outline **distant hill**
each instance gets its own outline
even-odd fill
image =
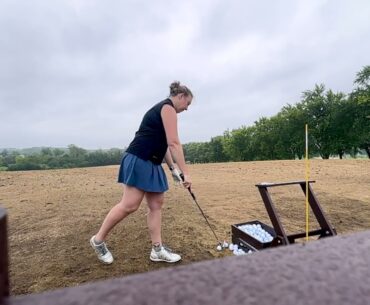
[[[66,147],[31,147],[29,148],[20,148],[22,149],[14,148],[0,148],[0,153],[5,150],[9,152],[9,153],[14,152],[18,152],[22,155],[28,156],[29,155],[37,154],[41,153],[42,149],[49,148],[53,150],[55,149],[59,149],[67,153],[69,152],[69,149]],[[111,149],[123,149],[121,148],[111,148],[107,149],[84,149],[88,152],[91,152],[99,150],[104,151],[108,151]]]
[[[64,151],[64,152],[68,152],[68,148],[52,147],[33,147],[29,148],[24,148],[20,149],[14,148],[0,148],[0,152],[4,151],[5,150],[9,152],[13,152],[16,151],[23,155],[27,155],[38,154],[40,153],[42,149],[46,148],[55,149],[60,149]]]

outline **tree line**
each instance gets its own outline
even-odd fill
[[[251,126],[243,126],[237,129],[225,131],[223,135],[214,137],[208,142],[189,143],[184,145],[185,160],[194,163],[241,161],[271,160],[303,158],[305,151],[305,124],[309,125],[309,150],[311,156],[321,156],[324,160],[334,156],[343,157],[346,153],[355,156],[359,150],[364,150],[370,159],[370,66],[365,66],[356,76],[354,90],[348,94],[327,90],[323,84],[317,85],[311,90],[304,91],[301,100],[293,105],[288,104],[282,108],[280,112],[270,118],[262,117]],[[89,151],[72,144],[66,149],[54,148],[42,148],[40,152],[32,152],[28,154],[23,154],[17,150],[11,151],[3,150],[0,154],[0,170],[32,170],[83,167],[113,165],[120,163],[124,149],[117,149]]]
[[[293,105],[289,104],[283,107],[279,113],[269,118],[263,117],[256,121],[253,126],[243,126],[237,129],[225,131],[223,135],[212,138],[209,142],[184,144],[184,150],[188,161],[198,163],[237,161],[271,160],[303,158],[305,153],[305,124],[309,125],[309,146],[310,156],[319,156],[326,160],[333,156],[343,158],[344,154],[349,154],[355,157],[359,151],[364,151],[370,159],[370,66],[366,66],[356,75],[355,88],[351,93],[347,94],[326,89],[324,84],[317,85],[311,90],[304,91],[300,101]]]
[[[89,151],[72,144],[66,149],[54,148],[42,148],[40,152],[32,153],[28,155],[21,154],[21,152],[17,150],[10,151],[4,150],[0,153],[0,170],[18,171],[19,170],[38,170],[49,169],[72,168],[80,167],[101,166],[119,164],[124,150],[116,148],[110,149],[106,151],[101,150]]]

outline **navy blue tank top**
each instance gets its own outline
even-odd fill
[[[136,132],[135,137],[126,150],[126,152],[130,153],[144,160],[149,160],[156,164],[161,164],[163,160],[168,147],[167,142],[165,131],[162,120],[161,114],[162,106],[167,105],[174,106],[171,100],[168,98],[155,105],[145,114],[141,123],[138,131]]]

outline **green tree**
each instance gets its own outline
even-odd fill
[[[6,167],[7,164],[6,164],[3,156],[1,154],[0,157],[0,167]]]
[[[256,156],[256,160],[269,160],[286,158],[286,152],[282,138],[280,132],[281,124],[282,122],[278,116],[275,116],[270,118],[263,117],[256,121],[255,124],[254,140],[253,142],[255,146]]]
[[[76,159],[85,157],[87,152],[86,150],[77,146],[73,144],[71,144],[68,146],[69,152],[70,157]]]
[[[53,154],[52,149],[48,147],[47,148],[43,147],[41,150],[41,155],[44,156],[52,156]]]
[[[255,160],[256,157],[254,141],[254,134],[256,129],[254,126],[250,127],[243,126],[241,128],[230,131],[224,132],[224,142],[225,152],[229,159],[233,161],[244,161]]]
[[[328,159],[334,151],[336,147],[335,142],[335,137],[333,134],[333,113],[336,106],[335,104],[336,100],[335,95],[331,90],[325,93],[325,87],[322,83],[321,85],[316,85],[314,89],[306,91],[303,94],[302,106],[307,122],[310,127],[310,132],[314,147],[314,151],[317,151],[323,159]]]
[[[84,149],[77,146],[73,144],[72,144],[68,146],[69,153],[68,156],[70,157],[66,158],[62,158],[67,161],[68,167],[84,167],[88,166],[87,155],[87,151]]]
[[[11,164],[15,164],[16,162],[16,157],[20,155],[21,154],[17,151],[14,151],[10,152],[6,149],[1,152],[1,156],[3,157],[3,161],[6,165],[7,166]]]
[[[183,146],[185,157],[186,160],[191,162],[194,163],[204,163],[211,162],[212,160],[212,154],[210,144],[209,142],[204,142],[198,143],[192,142],[194,143],[188,143]]]
[[[288,104],[280,111],[278,115],[280,118],[281,122],[279,126],[281,141],[286,150],[289,157],[293,159],[297,157],[298,159],[302,159],[304,155],[305,151],[305,124],[306,122],[303,110],[300,104],[293,106]]]
[[[340,159],[342,159],[345,152],[350,152],[356,145],[356,132],[354,128],[355,116],[356,109],[349,99],[345,98],[344,94],[338,94],[332,97],[335,99],[335,108],[334,108],[331,116],[332,118],[332,123],[329,128],[328,132],[332,135],[331,139],[333,142],[333,151],[339,155]]]
[[[58,158],[62,156],[65,152],[61,149],[60,148],[56,148],[52,150],[52,152],[53,156]]]
[[[359,72],[358,72],[354,83],[357,86],[350,95],[349,99],[354,109],[354,121],[352,133],[355,138],[355,146],[365,150],[370,158],[370,66],[366,66]]]
[[[229,158],[225,152],[224,145],[224,137],[220,136],[219,136],[211,138],[210,144],[209,142],[210,156],[211,162],[223,162],[228,161]]]

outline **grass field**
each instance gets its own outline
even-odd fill
[[[10,270],[12,294],[23,294],[76,285],[83,283],[168,267],[165,263],[153,263],[149,261],[150,241],[146,226],[146,203],[142,204],[139,210],[117,226],[111,233],[107,242],[116,260],[110,267],[100,264],[89,244],[89,239],[96,231],[108,211],[122,196],[122,186],[116,183],[118,166],[107,167],[23,172],[0,172],[0,204],[7,209],[9,218]],[[231,224],[258,219],[270,225],[268,216],[255,184],[262,182],[282,182],[305,179],[305,161],[293,160],[289,161],[270,161],[189,165],[193,181],[193,191],[219,236],[229,241]],[[327,216],[339,234],[343,234],[370,229],[370,160],[311,160],[311,179],[316,180],[313,188]],[[170,180],[170,190],[166,195],[166,202],[163,212],[163,237],[166,244],[180,253],[184,258],[179,265],[231,255],[229,251],[217,252],[213,236],[186,190],[175,186]],[[305,230],[305,198],[297,185],[272,189],[272,196],[287,232],[291,233]],[[317,226],[310,214],[311,228]]]

